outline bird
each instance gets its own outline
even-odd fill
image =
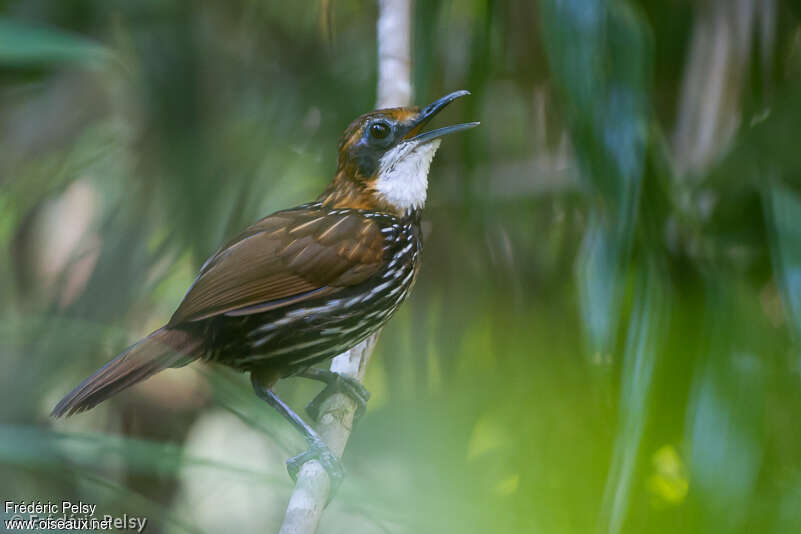
[[[314,417],[325,394],[339,390],[357,400],[360,416],[370,394],[358,381],[312,366],[349,350],[379,330],[392,316],[410,292],[419,271],[422,248],[421,214],[426,201],[430,165],[443,136],[478,126],[478,121],[422,131],[428,122],[454,100],[470,93],[462,89],[444,96],[425,107],[397,107],[367,112],[351,122],[340,139],[335,175],[316,201],[270,214],[250,226],[219,248],[205,263],[168,323],[124,350],[67,394],[50,413],[56,418],[86,411],[121,391],[165,369],[181,367],[197,360],[222,364],[249,374],[254,392],[284,416],[305,437],[310,449],[286,462],[293,479],[303,464],[312,458],[322,462],[334,486],[345,476],[342,465],[313,428],[277,396],[272,388],[278,380],[296,375],[326,382],[326,388],[306,409]]]

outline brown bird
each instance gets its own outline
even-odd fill
[[[412,107],[377,110],[357,118],[347,128],[339,144],[338,168],[332,181],[317,201],[275,213],[253,224],[220,248],[205,264],[169,322],[111,360],[60,401],[51,414],[57,417],[81,412],[164,369],[185,365],[197,359],[220,363],[250,373],[254,391],[286,417],[306,437],[311,449],[287,462],[293,478],[304,462],[315,457],[326,467],[334,485],[343,477],[341,465],[314,430],[277,397],[271,388],[279,378],[297,375],[324,381],[329,385],[307,408],[313,415],[323,397],[335,388],[355,397],[362,410],[369,394],[358,382],[310,366],[346,351],[376,332],[395,312],[412,287],[420,265],[421,240],[420,217],[425,202],[429,167],[443,135],[475,127],[478,123],[458,124],[423,133],[422,128],[452,100],[470,93],[458,90],[421,109]]]

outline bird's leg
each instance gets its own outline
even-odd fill
[[[287,469],[292,479],[296,481],[299,470],[308,460],[318,460],[325,469],[329,476],[331,487],[330,495],[334,494],[344,478],[344,470],[339,459],[329,448],[313,428],[309,425],[287,405],[269,388],[262,385],[256,377],[252,375],[251,380],[254,390],[258,396],[272,406],[294,426],[304,437],[309,445],[309,449],[287,461]]]
[[[357,408],[354,417],[354,421],[358,420],[366,411],[367,402],[370,397],[370,393],[360,382],[353,378],[324,369],[311,367],[297,374],[298,376],[323,382],[327,385],[305,408],[306,412],[316,421],[319,416],[320,408],[323,402],[334,393],[344,393],[356,402]]]

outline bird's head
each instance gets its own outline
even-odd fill
[[[348,126],[339,144],[339,156],[336,176],[320,199],[325,204],[330,206],[388,211],[401,216],[421,209],[426,201],[427,180],[430,164],[443,136],[477,126],[478,122],[453,125],[426,132],[421,131],[431,119],[455,99],[469,94],[469,91],[456,91],[441,98],[424,108],[404,107],[379,110],[362,115]]]

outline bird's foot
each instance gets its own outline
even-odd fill
[[[305,410],[313,420],[317,421],[320,414],[320,409],[324,401],[332,395],[336,393],[342,393],[353,399],[357,406],[357,409],[354,415],[354,422],[362,417],[366,411],[367,403],[370,397],[370,392],[356,379],[337,373],[325,370],[315,369],[314,376],[307,377],[322,381],[326,383],[326,387],[306,406]]]
[[[322,441],[316,441],[311,443],[309,449],[298,455],[289,459],[286,464],[288,472],[292,479],[296,481],[299,472],[303,465],[309,461],[316,460],[321,464],[328,474],[331,488],[329,492],[329,498],[334,495],[344,478],[345,474],[344,469],[340,460]]]

